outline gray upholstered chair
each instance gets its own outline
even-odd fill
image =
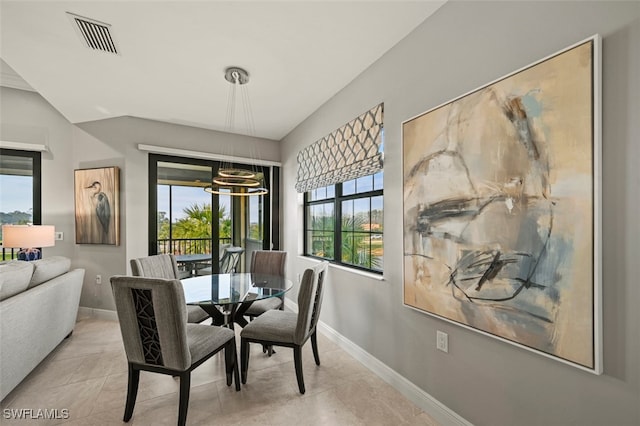
[[[235,377],[236,390],[240,390],[236,348],[235,333],[230,329],[214,326],[187,323],[187,315],[183,287],[178,279],[149,278],[125,276],[113,276],[111,282],[123,341],[128,363],[128,389],[123,421],[127,422],[131,419],[135,404],[141,370],[179,376],[180,386],[178,425],[184,425],[186,421],[190,389],[191,371],[221,350],[225,351],[226,380],[229,387]]]
[[[134,276],[171,279],[180,279],[181,277],[174,254],[161,254],[159,255],[154,255],[142,258],[131,259],[130,263],[132,270]],[[187,305],[188,323],[199,323],[210,317],[201,307],[194,305]]]
[[[317,343],[316,330],[321,308],[323,293],[323,283],[326,273],[328,262],[322,262],[321,264],[304,272],[301,282],[298,297],[298,313],[275,310],[268,311],[248,324],[241,332],[241,371],[242,383],[246,383],[249,360],[249,343],[258,343],[264,346],[281,346],[293,348],[295,370],[300,393],[305,393],[302,365],[302,346],[310,337],[316,365],[320,365]]]
[[[252,254],[250,272],[284,277],[287,252],[283,251],[254,251]],[[253,302],[244,314],[252,319],[260,315],[269,310],[278,309],[282,309],[284,306],[283,300],[284,296],[280,297],[273,297]]]

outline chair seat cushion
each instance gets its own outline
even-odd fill
[[[245,338],[275,342],[290,343],[294,343],[294,334],[297,322],[297,314],[278,310],[269,310],[252,321],[242,330],[241,337]]]
[[[278,297],[271,297],[266,299],[256,301],[252,303],[245,313],[245,315],[254,316],[259,316],[266,312],[270,310],[279,309],[282,304],[282,300]]]
[[[199,306],[193,305],[187,305],[187,319],[188,323],[199,323],[203,321],[210,316]]]
[[[187,343],[191,356],[191,363],[195,363],[218,348],[222,346],[235,337],[234,331],[230,329],[201,324],[186,324],[187,338]]]

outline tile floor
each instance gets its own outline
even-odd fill
[[[298,392],[291,348],[281,348],[270,358],[263,354],[260,346],[252,344],[247,383],[240,392],[226,386],[223,354],[218,354],[192,372],[190,401],[187,421],[189,425],[394,425],[423,425],[436,426],[437,422],[328,339],[319,334],[318,340],[321,362],[320,368],[314,364],[310,341],[304,346],[303,363],[306,392],[303,396]],[[127,366],[117,322],[89,318],[78,321],[72,336],[64,341],[12,392],[0,404],[0,424],[25,426],[30,424],[101,425],[122,424],[127,384]],[[169,376],[142,372],[134,414],[129,425],[176,425],[177,417],[179,380]],[[32,409],[35,415],[37,409],[57,409],[60,418],[64,409],[68,410],[68,419],[48,420],[18,420],[5,418],[9,409]]]

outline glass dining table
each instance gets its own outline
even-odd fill
[[[292,281],[283,277],[263,274],[249,273],[229,273],[208,275],[187,278],[180,280],[183,286],[186,304],[199,305],[211,316],[214,325],[225,325],[233,328],[235,323],[243,327],[248,323],[244,317],[244,313],[254,301],[274,297],[281,297],[294,286]]]

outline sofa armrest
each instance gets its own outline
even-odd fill
[[[0,398],[2,399],[34,369],[73,329],[77,315],[84,276],[84,269],[75,269],[0,302],[0,335],[3,343],[0,347]]]

